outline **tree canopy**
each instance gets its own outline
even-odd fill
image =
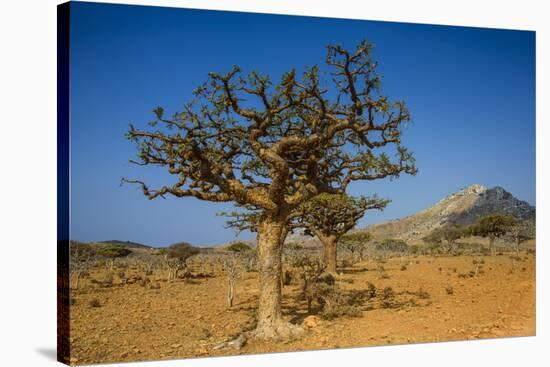
[[[305,233],[322,237],[332,236],[339,238],[357,225],[359,219],[363,217],[367,210],[376,209],[383,210],[390,201],[385,199],[381,199],[375,196],[371,197],[361,197],[357,198],[346,195],[338,195],[325,193],[316,196],[299,207],[292,215],[291,226],[305,229]]]
[[[488,215],[481,218],[469,228],[469,232],[473,235],[484,237],[495,238],[500,237],[510,231],[517,222],[513,216],[506,214],[494,214],[492,215]]]
[[[99,247],[96,251],[97,254],[108,258],[114,258],[125,257],[129,255],[132,251],[125,246],[113,244],[107,244]]]
[[[235,242],[237,243],[233,243],[226,247],[226,250],[236,253],[239,253],[253,250],[251,246],[245,243],[241,242]]]
[[[166,255],[170,258],[176,259],[184,263],[186,262],[188,258],[199,253],[199,249],[198,249],[190,244],[185,242],[174,244],[167,248]]]
[[[150,199],[171,195],[179,197],[190,196],[203,200],[223,202],[233,201],[238,204],[276,212],[287,207],[294,208],[321,192],[342,193],[352,181],[396,177],[403,173],[415,174],[417,170],[413,156],[401,143],[402,126],[411,119],[404,101],[392,102],[379,91],[380,79],[376,72],[377,63],[371,57],[373,45],[363,40],[352,53],[337,45],[328,46],[326,62],[329,80],[324,80],[318,66],[307,68],[300,77],[295,69],[285,73],[278,83],[273,83],[270,77],[254,71],[245,76],[236,65],[227,73],[210,73],[208,80],[194,91],[195,99],[185,105],[182,111],[167,117],[162,106],[155,109],[155,120],[150,123],[150,129],[142,130],[131,127],[126,136],[138,146],[138,159],[130,162],[143,166],[147,165],[164,167],[177,179],[174,183],[151,189],[144,181],[129,179],[122,180],[140,185],[144,194]],[[395,146],[395,159],[388,154],[388,149],[376,154],[376,148]]]

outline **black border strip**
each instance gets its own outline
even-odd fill
[[[70,219],[70,108],[70,3],[65,3],[57,6],[57,142],[57,360],[66,364],[70,364],[70,304],[69,259]]]

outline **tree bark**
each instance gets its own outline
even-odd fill
[[[289,337],[293,332],[293,326],[283,320],[281,309],[281,302],[282,298],[281,289],[282,265],[282,245],[287,234],[286,221],[286,217],[281,215],[268,215],[259,223],[258,230],[258,256],[260,275],[260,289],[258,315],[258,324],[253,336],[262,339],[284,339]]]
[[[337,239],[333,234],[328,236],[319,236],[319,237],[323,243],[324,247],[324,258],[326,266],[326,271],[334,275],[337,274]]]

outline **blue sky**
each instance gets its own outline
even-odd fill
[[[288,69],[323,63],[327,44],[339,43],[351,49],[364,37],[375,45],[374,56],[379,62],[378,72],[383,76],[382,91],[393,100],[406,100],[414,121],[405,130],[403,143],[415,153],[419,172],[415,177],[404,176],[395,181],[357,182],[350,187],[349,193],[355,195],[376,193],[393,201],[384,212],[367,213],[360,226],[412,214],[431,205],[443,197],[475,182],[489,187],[500,185],[519,198],[535,204],[535,32],[272,15],[85,3],[72,3],[71,15],[71,237],[85,241],[115,239],[135,241],[158,246],[185,240],[201,246],[233,240],[235,231],[223,228],[224,219],[214,215],[233,206],[200,201],[192,198],[147,200],[137,187],[119,185],[121,177],[141,178],[153,184],[165,182],[167,177],[162,171],[133,166],[127,160],[135,157],[135,146],[124,138],[130,123],[143,128],[153,118],[152,109],[160,105],[171,115],[190,99],[192,89],[204,82],[209,71],[226,71],[235,63],[245,71],[255,70],[272,75],[275,79]],[[252,234],[243,234],[241,238],[252,238]]]

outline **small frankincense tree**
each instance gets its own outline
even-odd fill
[[[335,274],[337,270],[337,247],[339,239],[353,228],[364,215],[367,210],[374,209],[383,210],[389,202],[389,200],[381,199],[375,196],[355,198],[350,196],[324,193],[316,196],[299,207],[292,215],[291,225],[295,227],[300,227],[305,229],[305,233],[317,236],[324,246],[324,259],[328,272]],[[350,247],[363,245],[364,241],[358,240],[357,236],[348,238]]]
[[[467,234],[466,230],[461,226],[457,224],[451,223],[435,229],[428,235],[423,238],[426,242],[437,244],[442,244],[445,240],[448,245],[446,252],[450,252],[454,250],[457,240],[463,237]]]
[[[103,244],[99,246],[95,253],[105,259],[108,269],[108,270],[112,272],[114,268],[114,264],[116,259],[128,257],[127,256],[133,252],[125,246],[116,244]]]
[[[510,228],[509,235],[514,244],[517,257],[519,254],[521,244],[525,242],[534,238],[536,233],[535,224],[535,220],[526,220],[522,221],[518,221]]]
[[[91,267],[96,254],[93,248],[88,244],[80,243],[76,241],[71,240],[69,243],[70,249],[69,247],[70,254],[69,258],[69,262],[70,280],[73,280],[73,285],[74,289],[78,289],[80,284],[80,280],[83,273],[88,271]]]
[[[506,214],[495,214],[482,217],[474,224],[469,227],[469,233],[476,236],[487,237],[489,238],[489,247],[492,254],[494,254],[495,240],[503,236],[515,226],[517,222],[513,216]]]
[[[168,280],[178,278],[178,273],[183,270],[186,271],[187,267],[187,262],[189,258],[199,253],[199,249],[185,242],[174,244],[168,247],[165,254],[165,260],[167,265],[169,269],[169,273]]]
[[[223,257],[222,264],[223,268],[227,276],[228,285],[227,290],[227,299],[228,307],[230,308],[233,306],[235,285],[236,281],[240,274],[242,270],[242,265],[240,257],[238,252],[228,251],[230,252]]]
[[[356,254],[359,255],[359,259],[362,260],[364,251],[365,251],[367,243],[371,240],[372,236],[371,236],[370,232],[364,231],[358,231],[343,235],[339,243],[339,246],[349,252],[351,256],[351,260],[352,264],[356,261]]]
[[[343,193],[352,181],[397,177],[403,173],[413,174],[417,172],[413,156],[401,143],[403,125],[411,119],[404,101],[393,102],[380,92],[380,78],[376,72],[377,62],[372,59],[373,45],[363,40],[355,50],[350,51],[338,45],[329,45],[326,60],[328,73],[321,73],[318,66],[307,68],[301,76],[296,70],[290,70],[276,83],[267,76],[253,71],[246,77],[236,65],[227,73],[210,73],[208,81],[194,91],[195,99],[184,105],[183,110],[168,118],[160,106],[154,110],[156,118],[147,130],[130,127],[128,138],[137,143],[138,159],[130,161],[141,166],[161,166],[177,179],[172,182],[153,189],[142,180],[126,179],[122,181],[139,185],[144,195],[151,199],[172,195],[178,197],[191,197],[214,202],[231,202],[261,212],[257,228],[260,287],[257,330],[249,336],[264,338],[286,337],[295,329],[283,320],[281,309],[281,249],[288,231],[288,216],[301,205],[320,193]]]

